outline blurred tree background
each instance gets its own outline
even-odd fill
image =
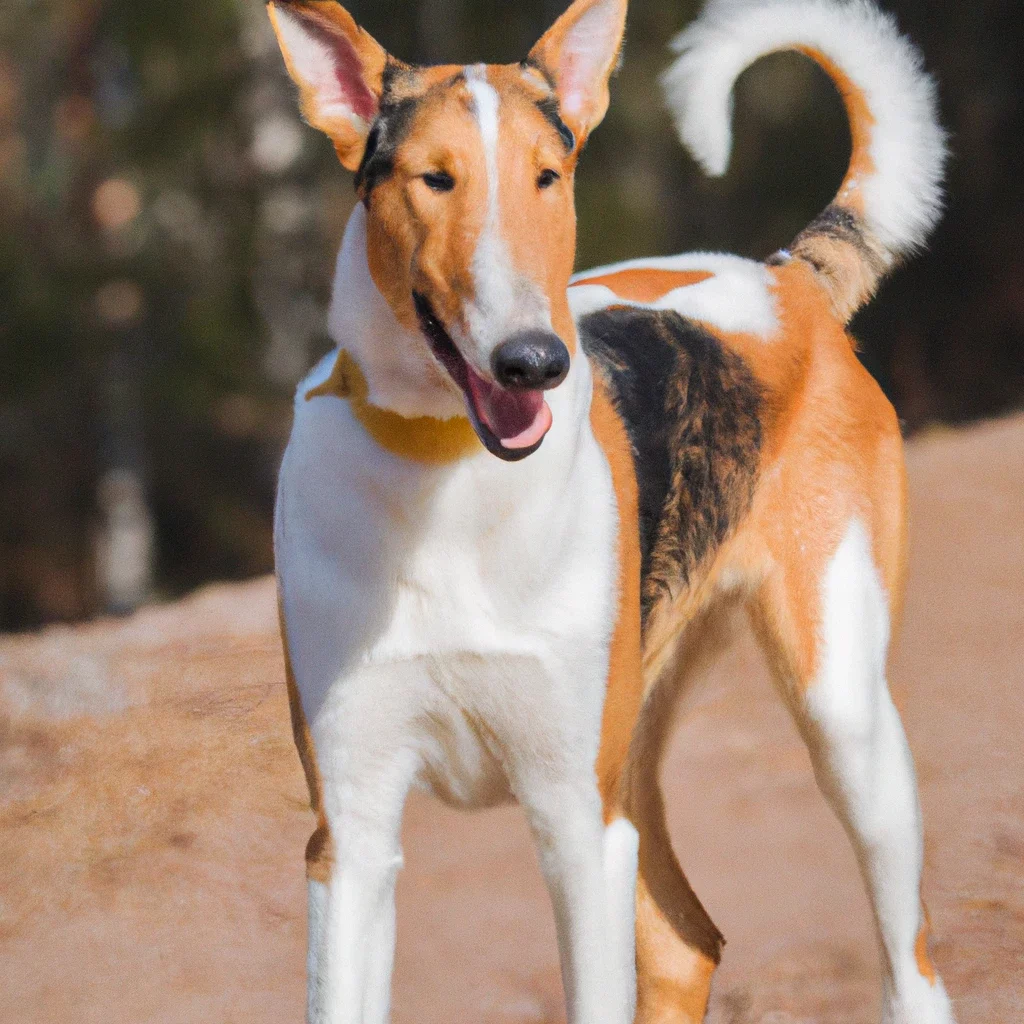
[[[355,196],[327,141],[301,124],[260,0],[208,0],[201,4],[141,4],[133,0],[5,0],[0,25],[0,454],[0,630],[121,610],[210,581],[270,570],[273,490],[295,383],[329,343],[323,328],[334,254]],[[855,325],[867,364],[894,401],[909,431],[935,421],[958,422],[1019,407],[1024,396],[1024,210],[1024,68],[1020,0],[886,0],[937,75],[952,146],[948,212],[929,253],[899,273]],[[778,55],[759,62],[739,82],[734,163],[723,180],[708,181],[679,147],[661,103],[656,77],[669,61],[665,43],[698,11],[697,0],[633,0],[624,66],[614,85],[612,111],[584,154],[577,183],[581,267],[633,256],[708,247],[762,258],[787,242],[833,195],[848,158],[849,138],[839,99],[822,73],[800,57]],[[527,0],[507,5],[474,0],[352,0],[352,14],[397,55],[416,62],[518,61],[564,6],[563,0]]]

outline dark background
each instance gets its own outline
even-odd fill
[[[0,29],[0,630],[129,609],[213,579],[237,578],[270,570],[273,481],[289,425],[291,391],[315,357],[327,348],[324,317],[336,246],[355,197],[326,140],[301,124],[260,0],[205,0],[203,4],[141,3],[136,0],[6,0]],[[1024,211],[1019,189],[1024,169],[1024,54],[1020,0],[887,0],[939,80],[944,122],[952,137],[948,210],[929,252],[898,273],[854,325],[865,362],[891,396],[909,433],[936,422],[956,423],[1020,407],[1024,393]],[[739,81],[733,166],[723,180],[708,181],[676,142],[656,79],[669,60],[665,44],[699,9],[693,0],[632,0],[624,67],[613,85],[612,109],[583,157],[577,183],[581,267],[628,257],[708,247],[762,258],[786,243],[833,196],[848,158],[849,136],[838,97],[824,75],[802,58],[783,54],[763,60]],[[389,49],[406,60],[455,62],[519,60],[565,4],[549,0],[501,4],[479,0],[353,0],[349,10]]]

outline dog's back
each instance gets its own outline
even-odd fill
[[[705,252],[632,261],[579,274],[570,292],[584,348],[600,368],[631,435],[640,496],[644,615],[651,663],[653,610],[670,605],[679,625],[689,621],[720,574],[737,580],[736,566],[716,556],[749,516],[759,479],[794,461],[809,463],[796,479],[814,480],[813,459],[851,465],[848,476],[872,480],[878,492],[857,499],[891,509],[902,507],[901,473],[873,479],[881,449],[899,463],[899,432],[892,409],[857,360],[845,325],[890,269],[921,245],[939,215],[945,150],[932,81],[921,70],[919,57],[887,17],[868,4],[839,5],[812,0],[756,5],[719,1],[673,42],[679,57],[664,76],[665,90],[682,139],[710,174],[725,172],[731,146],[731,91],[737,76],[760,56],[785,48],[803,52],[827,71],[844,98],[853,142],[849,169],[833,202],[785,249],[763,263]],[[883,552],[880,559],[891,590],[898,595],[902,568]],[[849,517],[846,507],[836,514],[837,523]],[[667,641],[665,624],[653,633]]]

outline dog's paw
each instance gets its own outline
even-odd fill
[[[956,1024],[952,1004],[939,978],[933,984],[921,976],[915,976],[913,980],[894,996],[886,999],[882,1017],[882,1024]]]

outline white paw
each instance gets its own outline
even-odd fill
[[[910,982],[902,986],[900,991],[894,995],[886,998],[882,1018],[882,1024],[956,1024],[952,1005],[940,979],[936,979],[934,985],[916,973]]]

